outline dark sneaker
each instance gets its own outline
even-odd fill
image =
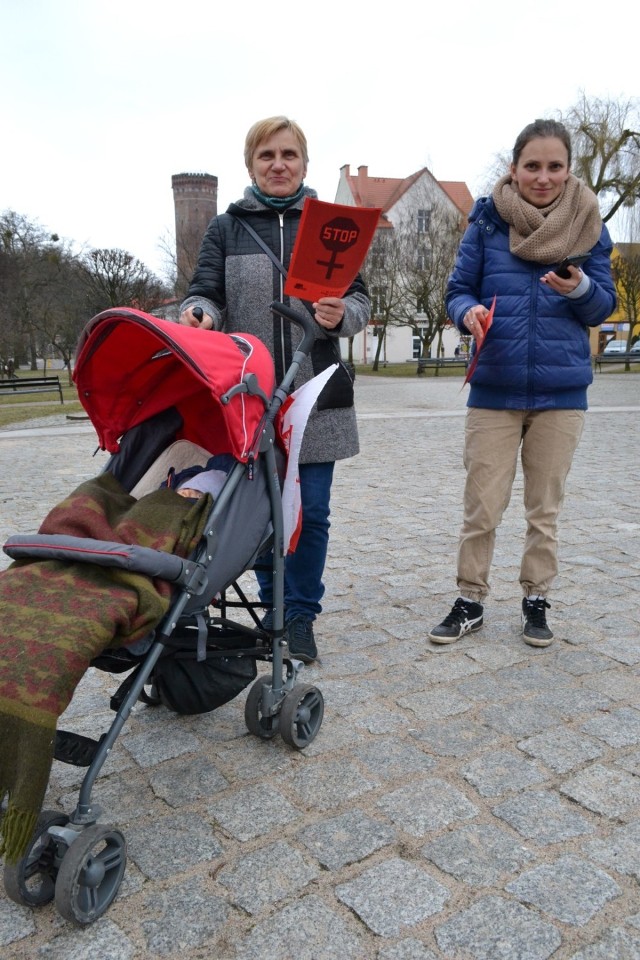
[[[268,609],[261,619],[261,626],[264,630],[268,632],[272,632],[274,628],[274,614],[272,609]]]
[[[289,621],[286,626],[285,633],[288,642],[289,652],[292,657],[307,663],[313,662],[317,657],[317,649],[314,638],[312,621],[303,617],[299,616]]]
[[[533,646],[542,647],[548,646],[553,641],[553,634],[547,624],[545,610],[550,608],[550,604],[543,598],[532,599],[523,597],[522,606],[522,617],[523,637],[526,643]]]
[[[483,605],[479,603],[465,600],[459,597],[455,602],[448,616],[427,635],[435,643],[445,644],[455,642],[467,633],[479,630],[483,625]]]

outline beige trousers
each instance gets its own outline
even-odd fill
[[[469,408],[466,416],[464,458],[466,473],[463,522],[459,539],[457,584],[461,595],[481,603],[490,590],[489,576],[495,544],[496,530],[509,503],[520,449],[524,481],[524,503],[527,528],[520,572],[520,581],[524,595],[546,595],[557,572],[557,519],[564,496],[565,483],[584,425],[584,412],[577,410],[522,411]]]

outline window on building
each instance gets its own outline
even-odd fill
[[[431,210],[426,208],[418,209],[417,214],[417,230],[418,234],[422,234],[426,233],[429,227],[431,215]]]
[[[412,359],[419,359],[421,355],[421,341],[419,336],[413,335],[412,340]]]
[[[373,285],[370,290],[371,310],[373,316],[379,316],[383,314],[386,306],[387,287],[380,285]]]

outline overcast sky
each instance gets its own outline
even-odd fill
[[[404,0],[375,4],[345,0],[306,0],[277,4],[227,0],[0,0],[0,85],[2,104],[0,135],[0,212],[15,210],[76,245],[127,249],[160,275],[166,259],[161,247],[173,241],[174,217],[171,174],[202,171],[219,177],[219,213],[241,196],[248,179],[243,161],[244,135],[255,120],[284,113],[301,123],[309,142],[310,162],[306,181],[326,201],[334,201],[341,165],[368,166],[370,176],[405,177],[426,165],[438,180],[465,180],[474,196],[482,190],[495,155],[509,151],[520,129],[536,117],[567,109],[585,92],[587,96],[625,100],[640,93],[637,42],[640,17],[635,3],[625,9],[624,22],[605,22],[611,7],[589,0],[574,5],[551,0],[519,4],[516,0],[460,0],[454,3],[427,4]]]

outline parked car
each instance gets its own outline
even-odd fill
[[[640,339],[639,339],[631,346],[630,351],[632,353],[640,353]]]
[[[609,341],[606,345],[603,352],[604,355],[612,354],[617,353],[623,353],[627,352],[627,346],[626,341],[613,339]]]

